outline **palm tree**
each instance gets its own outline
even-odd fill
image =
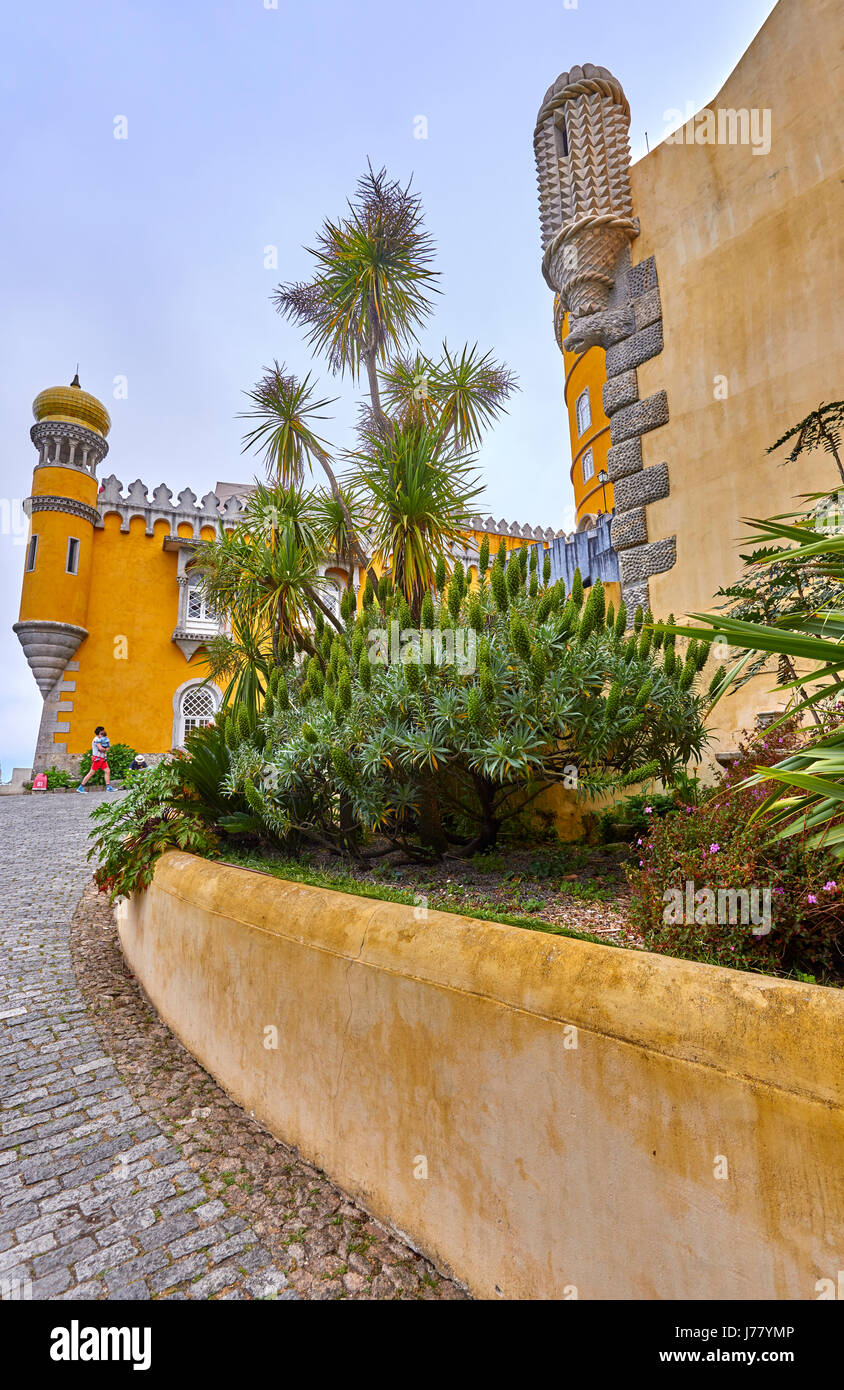
[[[469,469],[468,461],[422,423],[412,421],[405,425],[395,425],[389,435],[375,440],[369,449],[355,455],[354,482],[365,488],[375,555],[385,568],[391,565],[394,586],[407,599],[414,623],[418,623],[424,593],[434,586],[437,562],[462,535],[466,518],[483,488],[475,486],[478,476]]]
[[[379,584],[364,527],[372,519],[378,538],[375,552],[384,566],[392,564],[396,580],[414,606],[418,606],[423,573],[433,576],[437,557],[444,552],[447,537],[457,538],[466,522],[469,502],[479,495],[464,471],[455,471],[456,459],[476,449],[486,428],[499,416],[515,386],[514,376],[488,352],[481,356],[476,345],[453,355],[444,342],[442,360],[434,364],[417,349],[417,333],[429,315],[437,272],[430,268],[434,245],[425,229],[420,199],[407,187],[368,166],[342,219],[324,222],[311,251],[316,267],[311,281],[279,285],[273,296],[278,311],[305,328],[313,352],[325,354],[332,371],[356,380],[365,369],[370,402],[361,411],[355,487],[376,488],[355,517],[333,469],[330,446],[318,432],[331,398],[320,398],[309,375],[301,382],[276,362],[248,395],[254,407],[243,415],[255,423],[244,438],[244,447],[262,451],[268,475],[283,485],[299,485],[315,465],[323,469],[331,490],[335,548],[367,571],[374,588]],[[424,535],[434,547],[429,565],[416,553]],[[454,471],[453,487],[448,489],[445,469]],[[439,520],[433,508],[445,507]],[[467,506],[458,517],[461,497]]]
[[[244,698],[254,708],[263,694],[270,670],[298,650],[313,652],[311,633],[318,611],[340,632],[343,628],[323,596],[331,584],[320,572],[322,558],[330,541],[324,497],[292,487],[267,487],[259,483],[232,530],[198,546],[190,566],[202,576],[202,586],[209,602],[226,621],[231,631],[209,644],[208,658],[212,676],[227,674],[230,678],[225,702]]]
[[[389,356],[416,342],[416,332],[431,312],[429,296],[438,273],[430,268],[434,247],[425,229],[420,197],[381,170],[375,173],[371,166],[358,182],[354,199],[348,203],[348,216],[335,222],[326,219],[310,252],[317,264],[316,274],[310,282],[280,285],[273,296],[278,311],[308,329],[308,340],[314,351],[326,355],[332,371],[357,381],[362,364],[366,372],[372,409],[381,430],[389,430],[389,421],[381,406],[378,366]]]

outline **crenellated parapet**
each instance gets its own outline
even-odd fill
[[[222,499],[212,490],[199,499],[189,487],[182,490],[174,502],[172,490],[162,483],[151,492],[141,480],[135,480],[124,493],[122,482],[113,474],[103,480],[97,500],[99,518],[97,524],[100,528],[106,515],[116,513],[121,517],[121,531],[127,532],[132,519],[139,516],[144,520],[146,533],[152,536],[156,520],[167,519],[171,534],[175,534],[177,526],[187,523],[191,526],[193,538],[199,540],[202,527],[212,526],[218,531],[229,522],[234,523],[245,509],[250,487],[244,486],[242,494],[231,494]],[[467,530],[496,535],[512,536],[530,541],[550,542],[564,532],[496,518],[477,514],[466,518]]]
[[[172,490],[162,483],[150,493],[142,480],[135,480],[124,495],[122,482],[113,474],[103,481],[97,500],[99,516],[98,526],[102,527],[105,515],[117,513],[121,518],[121,532],[128,532],[131,519],[139,517],[144,520],[146,534],[153,535],[155,522],[166,519],[171,534],[175,534],[179,526],[186,523],[191,526],[193,539],[199,540],[202,528],[211,526],[218,532],[229,522],[234,522],[245,508],[244,498],[234,495],[221,502],[215,492],[208,492],[200,500],[190,488],[182,489],[174,503]]]
[[[465,524],[469,530],[497,535],[512,536],[534,541],[549,541],[563,532],[556,532],[551,528],[532,527],[528,524],[522,525],[517,522],[510,523],[504,518],[497,521],[491,515],[485,518],[479,515],[467,517]]]

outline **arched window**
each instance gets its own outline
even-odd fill
[[[333,574],[326,574],[328,582],[321,597],[326,606],[334,613],[335,617],[340,618],[340,608],[342,597],[346,587],[342,580]]]
[[[191,685],[182,692],[179,705],[178,726],[178,746],[182,746],[188,733],[195,729],[212,723],[218,708],[217,692],[214,688],[204,685]]]
[[[578,437],[582,436],[591,424],[591,407],[588,387],[577,397],[576,406],[576,418]]]
[[[588,482],[594,475],[594,466],[593,453],[591,447],[584,452],[582,459],[582,475],[584,483]]]

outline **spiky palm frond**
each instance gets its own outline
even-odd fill
[[[256,408],[242,413],[238,417],[258,421],[244,437],[243,450],[254,449],[262,453],[268,476],[285,487],[299,485],[315,464],[324,465],[328,458],[330,445],[316,432],[315,423],[327,418],[323,411],[337,398],[316,399],[316,387],[309,374],[301,381],[276,361],[252,390],[245,392]]]
[[[358,492],[354,488],[341,489],[341,497],[337,498],[330,494],[320,493],[315,503],[326,553],[335,556],[344,566],[351,567],[356,559],[355,541],[362,531],[366,521]]]
[[[755,652],[778,658],[777,688],[795,691],[794,701],[783,719],[833,708],[844,696],[844,609],[828,605],[813,612],[779,616],[775,622],[749,622],[726,616],[696,613],[689,615],[703,627],[668,626],[663,630],[711,642],[721,634],[731,646],[747,653],[730,674],[735,678]],[[828,846],[837,856],[844,857],[844,733],[822,729],[805,747],[773,767],[763,767],[742,785],[773,783],[774,787],[753,815],[765,818],[778,839],[809,832],[812,847]],[[819,541],[816,533],[801,527],[789,527],[778,521],[753,523],[761,534],[792,540],[796,544],[774,554],[774,561],[785,557],[799,565],[822,550],[841,584],[844,574],[844,535],[838,534]],[[730,689],[731,679],[726,675],[715,692],[715,703]],[[786,662],[792,678],[782,683]]]
[[[491,351],[480,356],[477,343],[471,349],[465,344],[459,355],[452,354],[444,341],[442,361],[434,368],[431,381],[431,390],[439,405],[440,427],[444,433],[451,433],[456,447],[461,451],[478,449],[486,430],[506,408],[506,403],[517,387],[516,377],[508,368],[493,359]]]
[[[394,420],[402,426],[420,421],[432,427],[440,413],[440,407],[435,392],[435,365],[426,357],[418,351],[414,354],[406,353],[395,356],[380,376],[382,396],[386,409]]]
[[[273,296],[278,311],[307,329],[308,341],[315,353],[325,354],[333,371],[356,378],[367,353],[377,360],[413,341],[415,331],[430,314],[430,296],[437,273],[430,268],[434,243],[424,227],[421,199],[410,188],[369,167],[359,181],[347,215],[335,222],[326,219],[310,252],[318,267],[312,282],[280,285]]]
[[[388,437],[377,440],[370,452],[356,454],[354,476],[366,489],[375,554],[384,566],[391,565],[394,585],[405,597],[416,621],[424,592],[434,585],[437,561],[462,536],[465,520],[483,489],[477,485],[477,474],[471,471],[468,460],[461,457],[437,434],[416,423],[396,428]]]
[[[208,657],[222,675],[228,654],[238,675],[253,660],[259,674],[296,650],[310,646],[310,635],[317,611],[329,616],[325,597],[332,585],[320,571],[326,544],[326,522],[321,494],[303,493],[294,488],[267,488],[259,484],[234,528],[214,540],[201,543],[195,550],[190,567],[200,574],[206,597],[231,628],[228,648],[223,638],[212,644]]]

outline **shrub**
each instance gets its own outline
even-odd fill
[[[600,837],[605,843],[631,838],[651,828],[654,818],[661,818],[678,810],[677,802],[673,794],[654,792],[635,794],[616,803],[602,811],[597,818]]]
[[[806,734],[794,720],[752,742],[742,741],[739,758],[719,785],[696,806],[685,806],[679,813],[656,821],[638,839],[639,865],[626,868],[632,894],[631,923],[649,949],[689,959],[777,974],[801,974],[835,980],[844,979],[842,948],[844,944],[844,898],[835,884],[835,861],[830,853],[811,849],[801,835],[768,843],[769,830],[762,822],[749,819],[765,796],[765,786],[738,786],[754,766],[770,766],[804,743]],[[713,915],[729,916],[723,909],[715,914],[698,890],[770,890],[771,931],[756,936],[750,923],[706,920]],[[687,882],[694,884],[694,922],[664,920],[674,914],[668,890],[679,889],[685,903]]]
[[[108,750],[108,762],[112,780],[117,781],[122,780],[136,755],[136,750],[122,743],[118,743],[111,746]],[[80,780],[91,770],[92,754],[90,748],[82,757],[80,761]],[[105,786],[104,773],[100,770],[94,774],[88,785]]]
[[[430,653],[392,650],[388,614],[373,594],[370,608],[341,639],[344,677],[332,686],[311,657],[303,674],[292,666],[288,672],[290,707],[267,714],[260,723],[266,747],[240,729],[227,791],[241,791],[269,831],[283,839],[294,833],[321,845],[356,852],[366,834],[377,832],[411,855],[438,858],[451,847],[468,856],[496,845],[500,833],[546,788],[559,782],[592,793],[660,776],[665,781],[699,754],[705,738],[695,671],[662,651],[624,642],[623,616],[607,615],[600,581],[585,596],[577,574],[570,604],[557,587],[532,594],[525,584],[521,557],[513,557],[508,568],[520,581],[501,587],[501,562],[496,559],[491,580],[436,611],[440,632],[465,638],[464,662],[439,663]],[[467,659],[476,637],[476,660]]]
[[[45,770],[47,778],[47,789],[50,791],[60,788],[69,788],[74,787],[79,783],[69,773],[54,766],[51,766]]]
[[[217,838],[200,813],[185,805],[178,763],[161,763],[158,767],[149,769],[144,778],[120,797],[108,798],[91,813],[96,825],[92,833],[93,844],[88,856],[98,861],[94,877],[100,891],[109,893],[111,900],[145,888],[152,879],[157,858],[168,848],[177,848],[206,856],[215,853]]]

